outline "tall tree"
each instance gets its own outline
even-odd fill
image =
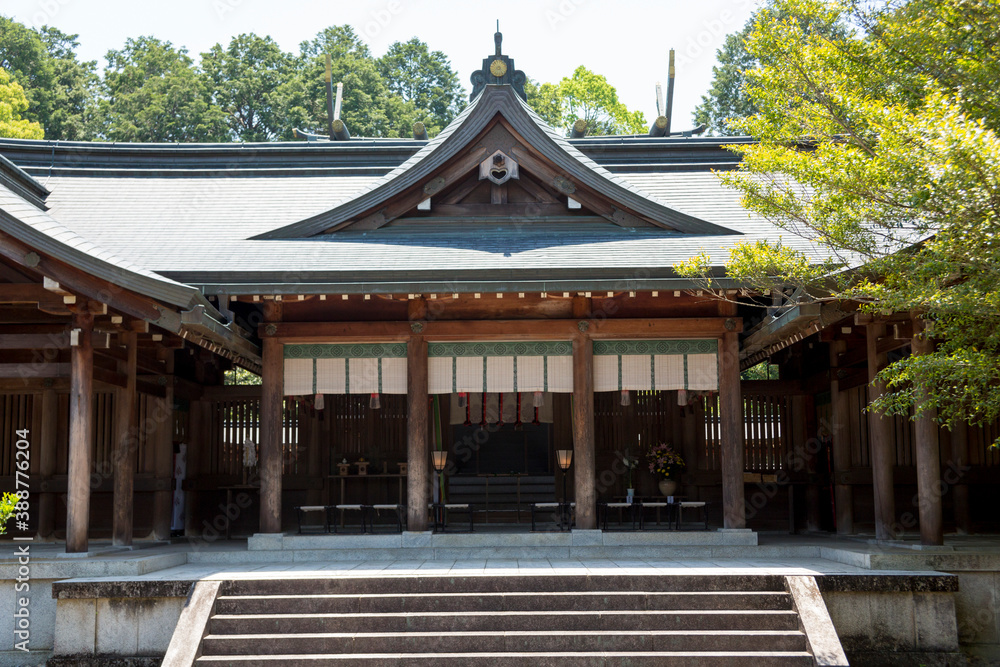
[[[761,65],[761,57],[768,58],[770,54],[754,54],[747,47],[748,40],[760,15],[759,10],[750,17],[743,29],[726,37],[722,46],[717,52],[717,65],[713,66],[713,78],[709,89],[693,112],[694,124],[706,124],[710,135],[733,135],[741,132],[739,122],[756,114],[758,110],[749,87],[753,80],[746,74]],[[808,33],[818,30],[820,35],[843,38],[845,26],[839,24],[815,23],[816,17],[788,14],[781,3],[769,2],[765,5],[769,19],[791,20],[799,21],[804,33]],[[767,62],[771,65],[780,66],[780,63]]]
[[[526,83],[525,90],[528,104],[549,124],[566,132],[579,119],[586,120],[589,134],[607,135],[642,133],[646,131],[646,123],[642,112],[629,110],[619,99],[616,90],[603,75],[599,75],[580,65],[574,72],[572,77],[564,77],[559,84],[539,84],[530,80]]]
[[[184,48],[177,49],[170,43],[150,37],[127,40],[122,51],[108,51],[97,121],[99,136],[112,141],[157,142],[188,142],[223,141],[227,136],[226,117],[222,110],[211,102],[208,88]]]
[[[938,345],[933,353],[907,357],[890,365],[882,374],[891,390],[875,407],[898,415],[935,409],[944,424],[989,422],[1000,416],[1000,197],[1000,103],[995,93],[995,81],[1000,80],[999,5],[988,0],[921,0],[877,5],[873,11],[847,0],[779,0],[773,12],[765,11],[747,39],[748,50],[764,64],[751,72],[751,96],[759,112],[739,125],[760,142],[736,148],[744,157],[740,171],[722,176],[725,183],[740,190],[747,205],[791,234],[798,234],[826,250],[838,272],[833,276],[801,253],[775,243],[741,244],[734,249],[727,267],[730,274],[766,289],[797,281],[816,297],[857,299],[868,312],[914,312],[923,322]],[[686,274],[704,276],[709,261],[703,256],[677,268]],[[802,29],[806,23],[838,27],[840,38]]]
[[[632,134],[646,132],[646,122],[641,111],[629,111],[625,104],[619,101],[617,91],[603,75],[599,75],[580,65],[574,72],[572,77],[566,77],[559,83],[559,95],[563,108],[563,116],[568,126],[572,126],[578,119],[586,120],[590,134]]]
[[[260,37],[251,33],[233,37],[226,49],[218,44],[202,55],[201,66],[207,80],[212,100],[225,114],[232,138],[241,141],[268,141],[276,139],[289,129],[285,121],[283,87],[294,74],[294,57],[282,51],[271,37]]]
[[[409,109],[409,115],[398,117],[390,112],[389,116],[391,125],[400,136],[408,134],[414,121],[419,120],[425,124],[431,134],[435,134],[453,119],[461,109],[465,93],[446,55],[440,51],[430,51],[427,44],[414,37],[408,41],[394,43],[382,57],[377,60],[377,67],[390,92],[400,98],[404,104],[401,109]]]
[[[728,35],[717,53],[718,64],[713,67],[713,79],[709,90],[695,110],[693,116],[695,124],[707,124],[709,135],[735,135],[739,130],[731,123],[755,114],[757,110],[746,90],[746,77],[744,73],[756,67],[756,59],[747,50],[745,42],[753,27],[753,18],[740,32]]]
[[[87,116],[91,113],[97,83],[96,62],[80,62],[76,57],[77,36],[65,34],[55,28],[47,26],[36,31],[6,17],[0,16],[0,66],[7,69],[13,80],[23,86],[29,105],[24,117],[41,123],[49,139],[74,140],[90,138],[86,129]]]
[[[13,81],[5,69],[0,68],[0,137],[31,139],[41,139],[45,135],[39,123],[20,118],[22,114],[28,109],[28,102],[23,89],[18,83]]]
[[[290,123],[305,130],[325,134],[327,125],[326,93],[324,79],[326,54],[331,54],[333,83],[344,82],[344,96],[341,117],[353,135],[374,137],[391,136],[384,104],[389,92],[366,45],[349,25],[329,27],[317,34],[316,38],[300,45],[299,67],[295,79],[282,89],[287,105],[286,113]]]
[[[562,102],[559,96],[558,86],[550,83],[544,83],[540,84],[529,77],[525,83],[526,102],[546,123],[555,128],[564,128],[564,123]]]

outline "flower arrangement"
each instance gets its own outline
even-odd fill
[[[647,458],[649,462],[649,471],[664,479],[671,479],[685,467],[685,463],[682,457],[678,454],[666,443],[661,443],[651,446],[647,451]]]
[[[633,488],[632,477],[632,470],[637,467],[639,463],[639,459],[630,455],[628,450],[625,450],[624,454],[621,459],[623,465],[627,468],[628,474],[628,487],[629,489]]]

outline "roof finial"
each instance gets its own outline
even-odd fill
[[[497,31],[494,36],[495,44],[495,55],[500,57],[501,53],[502,35],[499,28],[499,20],[497,20]]]

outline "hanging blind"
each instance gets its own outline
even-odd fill
[[[429,343],[429,390],[431,394],[466,392],[545,392],[568,393],[573,392],[572,363],[572,343],[568,341],[532,341],[528,342],[481,342]]]
[[[600,392],[626,390],[718,390],[718,341],[714,339],[697,340],[650,340],[594,341],[594,390]]]
[[[388,394],[407,394],[406,343],[375,343],[371,344],[309,344],[284,346],[284,395],[383,393]]]

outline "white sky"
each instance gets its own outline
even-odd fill
[[[79,33],[79,53],[83,60],[97,60],[102,68],[104,53],[122,46],[126,38],[149,34],[187,48],[193,56],[220,42],[225,46],[232,36],[246,32],[271,35],[286,51],[298,52],[298,45],[329,25],[350,23],[378,57],[394,42],[417,36],[433,49],[445,52],[468,92],[470,75],[492,51],[496,19],[504,35],[503,51],[530,77],[541,82],[556,82],[582,64],[607,78],[630,109],[642,110],[649,121],[655,116],[655,82],[662,81],[666,93],[668,51],[672,46],[677,52],[673,130],[689,129],[693,110],[709,85],[716,52],[726,34],[741,29],[757,4],[755,0],[603,0],[509,0],[490,3],[435,0],[285,0],[281,3],[251,0],[0,0],[0,13],[32,26],[53,25],[67,33]]]

